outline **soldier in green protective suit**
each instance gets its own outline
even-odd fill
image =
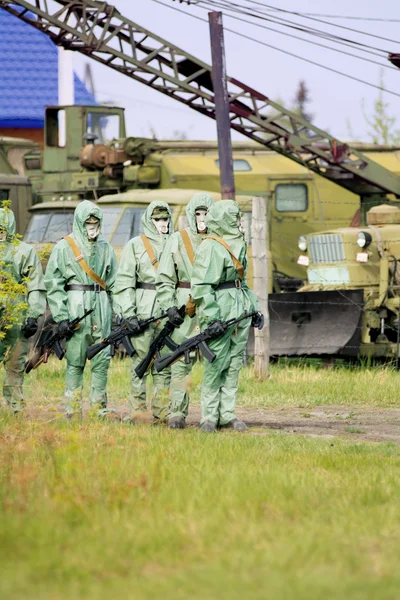
[[[92,202],[85,200],[80,203],[74,213],[73,233],[57,243],[50,257],[45,276],[49,307],[60,332],[64,332],[68,327],[68,322],[83,315],[85,311],[94,308],[93,312],[81,322],[80,326],[67,343],[66,396],[66,412],[68,417],[81,416],[82,406],[83,373],[86,360],[86,350],[88,346],[98,342],[110,333],[112,320],[112,309],[110,293],[113,287],[117,270],[117,262],[114,251],[109,243],[99,239],[103,216],[101,210]],[[107,378],[110,357],[108,347],[90,361],[91,375],[90,401],[93,414],[104,417],[107,413],[107,396],[106,392]]]
[[[132,331],[138,326],[138,319],[146,319],[161,313],[160,307],[156,297],[156,291],[155,284],[159,262],[169,236],[173,231],[171,212],[167,204],[161,201],[153,201],[147,208],[142,217],[143,235],[132,238],[125,247],[122,254],[114,289],[115,312],[124,318],[129,320]],[[132,343],[136,352],[131,361],[132,374],[131,379],[131,391],[129,402],[132,422],[140,422],[144,416],[146,409],[146,376],[142,379],[138,378],[135,372],[135,368],[148,352],[151,343],[163,326],[163,322],[156,322],[143,332],[132,337]],[[168,411],[170,376],[170,368],[159,374],[152,367],[153,387],[151,406],[155,424],[166,422]]]
[[[201,405],[202,409],[201,430],[208,432],[216,431],[217,426],[243,432],[247,426],[235,416],[235,410],[239,373],[243,364],[250,325],[262,328],[264,320],[260,312],[251,320],[245,320],[224,332],[220,322],[242,316],[244,312],[259,311],[259,305],[256,295],[247,287],[245,274],[247,268],[246,245],[240,223],[240,208],[233,200],[223,200],[213,205],[207,214],[206,221],[209,235],[201,244],[196,254],[191,282],[192,297],[198,307],[201,330],[208,326],[221,335],[209,344],[216,356],[214,363],[206,361],[202,386]]]
[[[0,254],[1,270],[10,275],[17,284],[24,284],[27,293],[20,296],[19,301],[28,303],[28,307],[23,325],[14,324],[8,329],[3,330],[5,335],[0,341],[0,359],[4,365],[6,373],[3,388],[3,395],[15,414],[21,412],[24,407],[23,390],[24,366],[28,349],[27,339],[36,333],[38,327],[37,320],[45,311],[46,305],[46,296],[42,268],[35,250],[27,244],[16,238],[15,217],[11,210],[1,208],[0,213]],[[3,302],[8,302],[6,297]]]
[[[190,284],[192,273],[194,257],[197,250],[207,233],[205,218],[209,209],[214,203],[212,197],[205,192],[199,192],[192,197],[186,209],[189,226],[183,230],[174,233],[170,238],[160,261],[156,283],[157,291],[157,298],[163,311],[174,308],[175,315],[179,307],[186,305],[190,295]],[[188,413],[189,399],[190,373],[196,359],[194,355],[189,365],[182,359],[173,364],[171,368],[171,400],[169,422],[169,427],[181,429],[185,427],[185,419]],[[200,332],[198,318],[186,316],[183,325],[174,332],[173,340],[179,344],[184,340]]]

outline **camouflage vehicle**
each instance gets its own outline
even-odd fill
[[[124,246],[131,238],[141,233],[141,217],[150,202],[154,200],[161,200],[167,202],[172,208],[175,228],[187,226],[185,211],[186,206],[192,196],[200,190],[196,189],[179,189],[173,190],[167,189],[165,190],[132,190],[128,192],[101,197],[97,202],[104,215],[102,236],[113,245],[118,257]],[[72,231],[73,213],[79,201],[67,200],[65,201],[50,201],[37,204],[30,208],[31,218],[24,239],[27,243],[34,244],[40,252],[47,246],[49,251],[54,244]],[[245,215],[251,215],[252,196],[242,196],[239,200]],[[246,218],[245,223],[247,240],[250,236],[250,218]],[[220,200],[220,194],[216,192],[209,192],[215,201]]]
[[[32,203],[32,186],[30,180],[25,175],[25,166],[24,157],[27,152],[38,149],[38,145],[28,140],[9,137],[0,137],[0,203],[5,200],[11,201],[11,207],[16,217],[17,230],[23,232],[28,224],[29,218],[29,214],[28,210]]]
[[[124,201],[134,189],[143,197],[154,198],[157,193],[176,192],[179,197],[179,190],[203,190],[218,193],[220,189],[217,143],[204,141],[158,141],[142,138],[126,137],[124,110],[118,107],[86,106],[47,107],[45,121],[45,145],[42,152],[35,150],[24,155],[25,169],[32,183],[35,208],[32,212],[32,220],[26,233],[26,242],[55,242],[53,223],[60,222],[60,213],[72,213],[74,205],[67,204],[86,198],[96,201],[113,196],[114,216],[118,220],[117,204]],[[263,196],[268,198],[270,231],[269,235],[274,277],[270,287],[279,290],[297,289],[303,282],[304,270],[297,265],[296,241],[301,232],[307,233],[325,228],[334,228],[350,224],[359,218],[359,196],[314,173],[303,166],[254,142],[233,142],[235,181],[238,201],[243,205],[243,196]],[[389,167],[397,167],[397,153],[387,150],[373,153],[375,160]],[[55,213],[50,229],[43,229],[45,221],[53,209]],[[65,122],[65,140],[61,139],[60,122]],[[247,208],[250,217],[251,204]]]
[[[298,243],[301,253],[297,261],[307,275],[308,283],[297,292],[270,296],[271,312],[271,352],[275,355],[350,356],[399,357],[400,331],[399,309],[400,305],[400,206],[392,204],[385,204],[372,208],[367,214],[367,225],[326,231],[299,237]]]

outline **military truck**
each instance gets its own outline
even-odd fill
[[[32,184],[34,208],[27,233],[26,241],[54,242],[53,226],[44,229],[44,223],[54,209],[53,223],[61,220],[60,213],[72,213],[75,204],[67,204],[85,198],[97,201],[101,198],[115,196],[113,206],[118,207],[117,198],[123,204],[131,191],[136,190],[146,197],[145,191],[204,190],[217,193],[220,187],[217,143],[204,141],[159,141],[141,138],[126,137],[124,110],[118,107],[86,106],[47,107],[45,118],[45,143],[43,151],[34,150],[25,155],[24,164]],[[357,195],[314,173],[307,168],[254,142],[233,142],[233,162],[238,202],[243,204],[243,196],[263,196],[268,198],[270,231],[269,236],[274,276],[270,286],[277,290],[297,289],[303,282],[304,271],[297,263],[296,244],[299,233],[346,226],[359,219],[360,200]],[[400,154],[390,148],[364,147],[378,163],[397,170]],[[65,139],[61,140],[60,121],[65,123]],[[251,205],[246,211],[251,219]]]
[[[111,243],[119,256],[124,245],[133,237],[141,233],[141,218],[149,203],[156,199],[167,202],[172,209],[175,229],[187,226],[185,211],[186,206],[193,195],[202,190],[196,189],[167,189],[165,190],[133,190],[129,192],[104,196],[98,199],[97,203],[104,215],[102,237]],[[73,222],[73,213],[79,201],[68,200],[64,201],[52,201],[40,203],[31,207],[30,211],[32,216],[24,237],[25,241],[36,246],[39,251],[46,246],[50,248],[72,230]],[[252,200],[252,196],[241,195],[240,204],[244,214],[245,235],[250,245],[251,253],[250,219]],[[215,201],[220,200],[220,194],[216,192],[209,192]]]
[[[32,204],[32,186],[30,180],[25,175],[25,162],[24,157],[27,152],[39,148],[37,144],[28,140],[9,137],[0,137],[0,203],[6,200],[11,201],[11,207],[15,214],[16,220],[17,230],[21,232],[25,230],[29,220],[29,214],[28,210]]]
[[[400,207],[393,204],[385,204],[372,208],[367,214],[367,225],[333,230],[301,236],[298,241],[300,253],[297,261],[303,268],[309,282],[297,292],[270,296],[271,316],[271,353],[275,355],[295,355],[352,357],[357,356],[390,357],[399,356],[400,344],[400,321],[399,317],[400,293]]]

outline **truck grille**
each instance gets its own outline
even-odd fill
[[[313,264],[343,262],[344,260],[344,250],[342,236],[338,234],[331,235],[325,234],[320,235],[313,235],[308,238],[309,244],[309,250],[311,258]]]

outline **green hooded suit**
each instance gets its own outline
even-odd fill
[[[112,307],[109,292],[113,287],[117,270],[117,262],[114,251],[109,243],[99,239],[89,242],[84,223],[92,216],[100,220],[100,226],[103,218],[100,208],[91,202],[86,200],[81,202],[75,210],[72,237],[88,265],[107,284],[107,291],[81,290],[66,290],[64,286],[71,285],[93,286],[94,282],[85,272],[75,257],[66,239],[59,241],[53,250],[46,270],[45,279],[49,306],[54,320],[58,323],[64,320],[72,320],[83,315],[85,311],[94,308],[94,312],[81,322],[80,327],[67,343],[66,397],[67,401],[67,414],[80,413],[81,409],[83,381],[83,373],[86,360],[86,349],[90,345],[98,342],[110,333],[112,320]],[[110,357],[108,347],[90,361],[91,371],[91,384],[90,399],[93,409],[97,409],[100,415],[105,414],[107,404],[106,385]]]
[[[176,232],[169,239],[160,262],[156,284],[157,290],[157,298],[163,311],[173,306],[178,308],[187,303],[191,292],[190,287],[177,287],[181,283],[190,283],[192,276],[193,267],[180,232]],[[181,417],[186,417],[188,413],[189,399],[190,373],[196,358],[193,358],[190,364],[186,364],[183,359],[173,364],[171,368],[172,381],[171,386],[171,408],[170,418]],[[194,253],[195,253],[207,234],[198,233],[195,213],[201,206],[209,210],[214,203],[212,197],[204,192],[199,192],[192,197],[186,208],[186,214],[190,225],[185,230],[189,237]],[[174,333],[173,338],[175,342],[179,344],[184,340],[200,332],[199,322],[197,316],[191,319],[187,315],[184,322]]]
[[[244,276],[241,286],[218,290],[220,283],[233,282],[239,278],[231,255],[220,243],[212,239],[206,238],[198,249],[195,259],[191,283],[192,287],[192,298],[197,304],[201,330],[215,320],[226,320],[240,317],[245,312],[259,311],[259,304],[256,296],[248,287]],[[202,423],[209,421],[217,424],[224,425],[235,419],[235,410],[239,373],[243,364],[251,321],[248,319],[229,329],[220,337],[209,343],[216,356],[215,362],[211,363],[205,360],[205,366],[201,397],[202,415]],[[239,232],[238,223],[240,212],[239,206],[233,200],[224,200],[214,204],[207,214],[206,221],[209,234],[223,239],[246,270],[247,266],[246,247],[243,234]]]
[[[11,274],[17,283],[26,282],[26,297],[21,297],[21,301],[28,302],[26,317],[38,318],[45,312],[46,304],[46,299],[42,268],[35,250],[30,246],[15,237],[16,230],[14,213],[8,209],[0,209],[0,227],[6,230],[7,234],[6,242],[0,242],[0,260],[3,264],[1,268]],[[24,407],[23,392],[24,366],[28,349],[28,342],[21,333],[20,326],[15,325],[6,331],[5,338],[0,341],[0,360],[4,363],[6,374],[3,389],[4,397],[14,412],[20,412]]]
[[[158,269],[152,263],[143,242],[142,236],[137,236],[130,240],[125,247],[122,254],[114,289],[114,297],[115,311],[125,318],[136,317],[140,319],[145,319],[162,313],[156,297],[155,283]],[[135,375],[135,368],[148,352],[150,344],[164,325],[163,321],[154,324],[140,335],[131,338],[134,347],[136,352],[131,361],[132,372],[131,383],[131,393],[129,400],[131,411],[135,413],[146,409],[146,375],[142,380]],[[153,201],[147,208],[142,217],[143,234],[148,238],[152,247],[155,257],[159,261],[168,240],[169,234],[159,234],[152,220],[153,211],[163,209],[170,215],[169,233],[173,231],[171,212],[167,204],[161,201]],[[157,421],[165,421],[168,413],[168,400],[170,377],[170,368],[159,374],[152,368],[153,384],[153,393],[151,403],[153,414]],[[143,283],[151,289],[141,287]]]

